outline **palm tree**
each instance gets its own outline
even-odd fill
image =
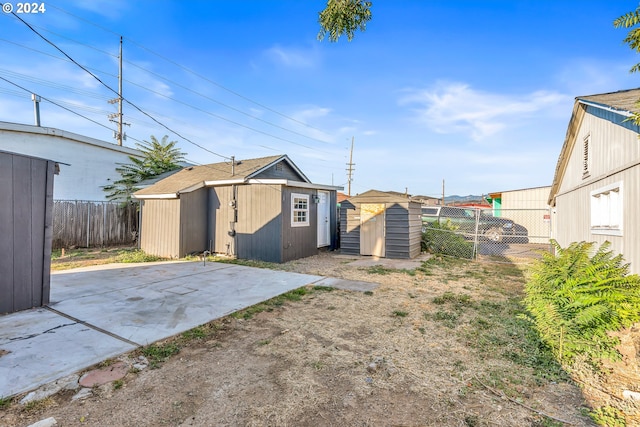
[[[119,201],[125,204],[130,203],[132,194],[139,189],[136,185],[144,180],[157,176],[165,172],[180,168],[179,162],[183,161],[185,154],[176,147],[177,141],[172,141],[168,142],[168,135],[166,135],[159,141],[154,135],[150,136],[151,141],[145,141],[135,144],[143,154],[143,158],[129,156],[130,164],[118,164],[116,171],[120,174],[121,178],[108,185],[102,187],[104,191],[108,193],[106,198],[111,201]]]

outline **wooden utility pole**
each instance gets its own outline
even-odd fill
[[[123,125],[130,125],[123,122],[123,108],[122,85],[123,78],[122,75],[123,54],[122,45],[123,39],[121,35],[120,39],[119,60],[118,89],[118,98],[112,99],[108,101],[111,105],[112,104],[118,103],[118,113],[114,113],[109,115],[108,117],[111,122],[117,123],[118,127],[117,131],[114,136],[121,147],[123,144],[123,139],[126,139],[123,132]]]
[[[442,201],[441,205],[444,206],[445,206],[445,181],[443,178],[442,185]]]
[[[350,198],[351,194],[351,189],[352,175],[354,170],[353,166],[356,165],[352,162],[354,145],[354,138],[352,135],[351,147],[350,154],[349,163],[347,163],[348,169],[347,167],[348,175],[348,195]]]

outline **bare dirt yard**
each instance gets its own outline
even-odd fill
[[[523,265],[476,262],[433,258],[414,270],[354,266],[352,258],[326,253],[269,268],[380,283],[374,291],[366,292],[307,287],[214,322],[121,358],[129,362],[144,354],[151,361],[148,369],[130,369],[124,379],[92,388],[87,398],[72,400],[77,391],[66,391],[33,403],[20,406],[18,397],[0,407],[0,426],[26,426],[51,416],[59,426],[533,426],[591,425],[583,392],[553,360],[536,339],[528,323],[519,316],[524,312],[520,304],[525,276]]]

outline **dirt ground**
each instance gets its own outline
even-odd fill
[[[325,253],[277,266],[284,270],[380,283],[373,292],[313,289],[296,301],[267,305],[213,322],[187,337],[176,338],[181,350],[154,369],[131,370],[122,381],[92,388],[89,398],[72,400],[76,391],[68,391],[26,406],[14,402],[0,409],[0,426],[25,426],[53,416],[59,426],[531,426],[593,425],[585,414],[588,404],[580,388],[550,367],[547,374],[525,357],[531,354],[521,348],[522,338],[513,320],[503,314],[521,295],[524,280],[523,267],[503,264],[433,261],[423,268],[411,271],[349,265],[352,259]],[[132,360],[138,353],[120,358]]]

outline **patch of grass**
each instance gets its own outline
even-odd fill
[[[113,381],[113,389],[116,390],[117,390],[123,387],[124,383],[123,379],[120,379]]]
[[[267,345],[271,343],[271,340],[269,339],[266,339],[258,341],[258,345],[262,346]]]
[[[116,258],[116,262],[125,263],[135,263],[152,262],[162,260],[162,258],[157,256],[148,254],[141,250],[137,249],[126,249],[118,251],[118,255]]]
[[[12,400],[10,397],[0,397],[0,409],[8,408],[11,404]]]
[[[314,291],[325,292],[330,292],[335,290],[335,288],[333,287],[327,286],[323,286],[317,285],[312,288]]]
[[[425,319],[440,322],[445,326],[449,328],[455,328],[458,323],[459,314],[451,311],[442,310],[438,310],[433,313],[424,313]]]
[[[324,363],[321,362],[321,361],[317,361],[312,363],[312,367],[316,370],[320,370],[324,367]]]
[[[287,301],[300,301],[303,296],[316,292],[315,287],[300,287],[302,288],[295,289],[266,301],[233,313],[230,316],[237,319],[243,319],[247,320],[252,318],[255,315],[264,311],[272,311],[276,307],[280,307]],[[320,289],[321,292],[326,292],[326,289]]]
[[[149,362],[149,367],[152,369],[157,369],[161,364],[180,351],[180,348],[177,343],[173,342],[166,342],[162,343],[152,344],[146,347],[141,350],[142,354],[146,357]]]
[[[405,317],[409,314],[408,312],[400,310],[394,310],[392,314],[394,315],[392,316],[404,318]]]
[[[366,268],[360,270],[362,270],[369,274],[375,274],[386,275],[396,271],[393,269],[386,268],[380,265],[376,265]]]
[[[373,291],[364,291],[364,295],[371,296],[374,294]]]
[[[589,415],[594,421],[600,425],[610,427],[625,427],[626,423],[623,412],[616,408],[609,406],[605,406],[594,409]]]
[[[199,326],[187,331],[185,331],[181,336],[187,340],[203,339],[207,337],[207,333],[204,327],[203,326]]]
[[[35,412],[39,412],[44,410],[54,405],[55,403],[51,397],[49,397],[39,400],[34,400],[29,402],[22,407],[22,412],[32,413]]]
[[[239,259],[220,257],[210,257],[211,261],[251,267],[262,268],[266,269],[279,270],[285,270],[282,264],[268,262],[264,261],[252,260]]]
[[[455,294],[451,292],[446,292],[438,297],[433,298],[433,303],[439,305],[449,304],[457,308],[468,307],[472,307],[474,304],[470,295],[464,294]]]

